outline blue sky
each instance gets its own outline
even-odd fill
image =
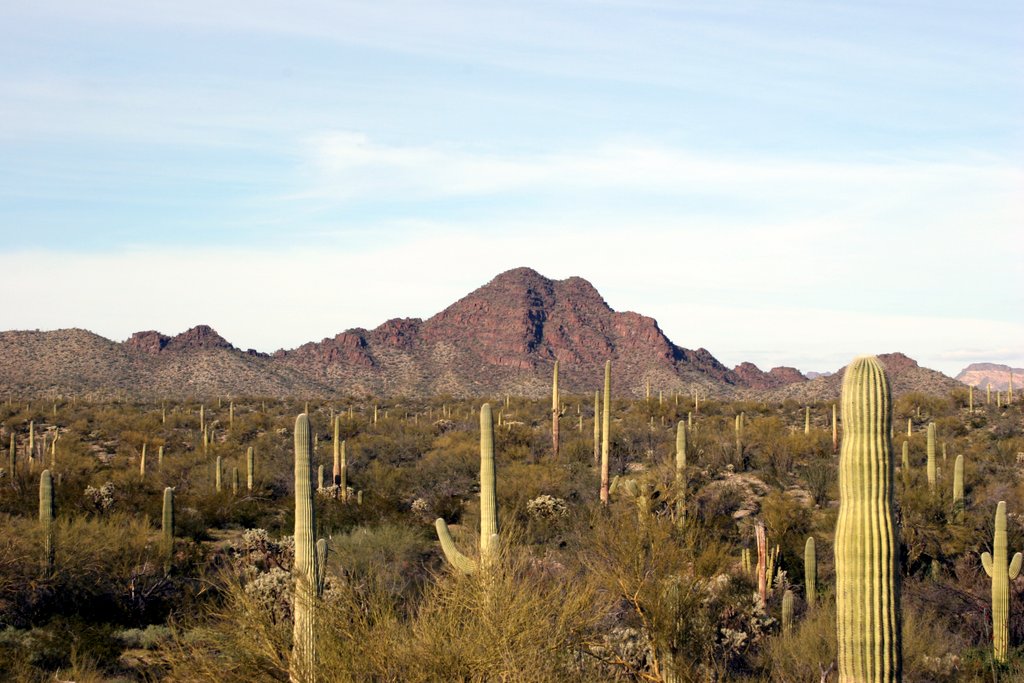
[[[433,2],[100,1],[89,3],[17,0],[0,5],[0,252],[23,307],[0,312],[0,329],[87,327],[114,340],[150,327],[174,334],[203,321],[239,346],[271,351],[398,316],[429,316],[505,269],[527,264],[551,277],[584,276],[617,308],[651,314],[681,346],[708,348],[724,362],[832,370],[858,354],[899,350],[950,374],[972,360],[1024,363],[1024,6],[1015,2]]]

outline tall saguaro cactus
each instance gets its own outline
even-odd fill
[[[901,624],[898,563],[899,545],[895,526],[891,432],[892,409],[890,384],[882,366],[875,357],[859,357],[847,366],[841,391],[843,434],[839,468],[840,504],[835,536],[835,553],[838,661],[839,683],[875,683],[900,681],[902,676]]]
[[[554,362],[552,388],[552,407],[551,411],[552,425],[552,456],[557,459],[559,452],[559,429],[560,407],[558,376],[559,364],[557,360]]]
[[[926,437],[927,441],[927,477],[929,490],[934,493],[936,486],[936,461],[935,438],[935,423],[929,423],[927,427]]]
[[[41,471],[39,490],[39,519],[44,539],[44,564],[46,576],[52,574],[55,553],[54,548],[53,519],[54,519],[53,482],[51,473],[49,469]]]
[[[600,459],[600,419],[600,391],[595,391],[594,398],[594,417],[593,440],[594,462],[595,466],[599,465]],[[13,443],[13,435],[12,440]]]
[[[1017,578],[1021,572],[1022,554],[1018,551],[1008,563],[1007,536],[1007,518],[1005,501],[998,501],[995,517],[995,527],[992,554],[985,552],[981,557],[984,570],[992,580],[992,609],[993,657],[1000,662],[1006,661],[1009,638],[1008,620],[1009,610],[1009,582]]]
[[[492,562],[497,546],[498,527],[497,522],[496,477],[494,458],[493,419],[490,403],[484,403],[480,411],[480,531],[479,545],[480,557],[479,563],[459,552],[444,520],[439,517],[434,523],[444,555],[453,567],[459,571],[467,574],[475,571],[481,566],[486,567]]]
[[[677,422],[675,470],[676,521],[681,524],[686,514],[686,492],[687,486],[686,469],[687,463],[686,440],[686,424],[682,421]]]
[[[954,465],[953,502],[953,514],[954,520],[958,523],[962,520],[964,508],[964,458],[962,454],[956,456]]]
[[[254,482],[255,457],[254,448],[250,446],[247,448],[246,459],[247,483],[247,490],[251,492],[253,490]]]
[[[602,504],[607,505],[609,501],[608,484],[610,439],[610,412],[611,378],[611,361],[607,360],[605,365],[604,384],[604,396],[602,418],[602,448],[600,482],[600,500]]]
[[[163,495],[162,520],[162,541],[164,548],[164,553],[167,560],[167,564],[169,569],[170,558],[173,554],[174,538],[174,489],[171,487],[165,487]]]
[[[293,572],[295,580],[292,657],[290,663],[289,675],[291,683],[314,683],[316,673],[314,636],[315,632],[315,602],[318,572],[315,548],[315,529],[314,490],[312,456],[312,438],[307,414],[303,413],[296,418],[294,434],[294,478],[295,496],[294,557]]]

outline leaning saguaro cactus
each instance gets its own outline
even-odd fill
[[[49,469],[41,471],[39,490],[39,519],[44,539],[44,562],[45,572],[48,577],[52,573],[54,562],[54,543],[53,524],[54,514],[53,491],[53,482],[51,473]]]
[[[318,573],[315,546],[315,526],[313,468],[312,463],[312,441],[308,416],[304,413],[297,416],[294,433],[294,479],[295,493],[294,558],[293,571],[295,582],[292,655],[290,663],[289,676],[292,683],[314,683],[316,674],[314,637],[315,629],[314,616]]]
[[[898,563],[899,545],[894,522],[893,471],[891,433],[892,406],[890,384],[882,366],[874,356],[854,359],[846,368],[841,397],[843,432],[839,469],[840,505],[835,536],[835,555],[839,683],[875,683],[900,681],[902,676],[901,624]]]
[[[494,458],[493,423],[491,405],[485,402],[480,409],[480,532],[479,544],[480,558],[479,563],[459,552],[444,520],[439,517],[434,523],[444,555],[453,567],[464,573],[472,573],[480,566],[490,565],[497,547],[498,527],[497,523],[496,478]]]
[[[1005,501],[998,501],[995,517],[995,528],[993,542],[993,553],[984,552],[981,557],[985,573],[992,578],[992,613],[993,655],[996,661],[1006,662],[1009,639],[1008,619],[1009,611],[1009,582],[1017,578],[1021,572],[1022,554],[1017,551],[1008,565],[1007,534],[1007,518]]]

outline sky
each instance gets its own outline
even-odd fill
[[[857,355],[900,351],[948,375],[977,360],[1024,366],[1024,11],[1021,2],[501,0],[298,0],[6,1],[0,5],[0,258],[8,299],[0,311],[0,329],[86,328],[117,341],[147,328],[173,334],[207,323],[240,348],[274,351],[398,317],[429,317],[510,267],[529,266],[554,279],[578,275],[593,283],[613,308],[652,315],[675,344],[707,348],[725,364],[790,365],[805,371],[835,370]]]

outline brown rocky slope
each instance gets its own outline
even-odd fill
[[[838,393],[839,375],[810,381],[793,368],[774,368],[767,373],[746,362],[731,371],[706,350],[681,348],[666,337],[654,319],[637,313],[613,311],[590,283],[579,277],[553,281],[526,267],[507,271],[428,319],[392,319],[372,330],[358,328],[270,355],[237,349],[210,327],[200,325],[174,337],[154,331],[137,332],[121,344],[83,330],[0,332],[0,391],[17,395],[178,397],[228,395],[300,396],[361,395],[544,395],[549,391],[552,364],[558,359],[563,392],[591,392],[600,386],[604,361],[613,362],[613,389],[616,394],[641,396],[648,382],[655,391],[690,393],[696,389],[719,397],[767,394],[788,397]],[[908,385],[946,386],[908,358]]]

